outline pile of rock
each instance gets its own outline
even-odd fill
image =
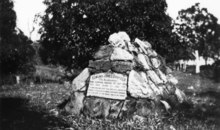
[[[169,72],[162,72],[161,67],[166,67],[163,63],[163,59],[153,50],[151,44],[146,41],[142,41],[136,38],[134,42],[131,42],[129,36],[124,32],[119,32],[111,35],[108,40],[110,44],[108,45],[101,46],[94,55],[94,60],[89,61],[89,65],[74,79],[72,83],[73,93],[70,98],[70,100],[65,107],[66,110],[74,114],[79,114],[82,112],[87,115],[94,117],[100,116],[118,118],[116,117],[121,117],[125,114],[127,115],[136,114],[142,116],[147,116],[153,111],[157,109],[158,105],[163,106],[167,112],[173,106],[186,100],[184,93],[174,85],[178,82]]]

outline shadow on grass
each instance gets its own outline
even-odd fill
[[[199,92],[198,96],[205,98],[209,97],[207,98],[211,99],[206,101],[208,103],[206,104],[210,103],[213,104],[208,106],[210,107],[207,107],[208,111],[207,116],[211,116],[211,115],[216,117],[217,118],[218,118],[220,124],[220,92],[212,91],[208,91],[200,93]]]
[[[192,118],[197,118],[195,119],[210,121],[215,123],[220,129],[220,92],[212,91],[208,91],[204,92],[197,93],[197,94],[194,99],[197,99],[197,103],[196,103],[193,108],[191,104],[191,108],[187,108],[186,111],[187,115]],[[191,114],[189,111],[189,109],[191,109],[193,110]]]
[[[5,98],[0,98],[0,129],[3,130],[36,130],[55,129],[63,129],[69,126],[62,120],[56,117],[52,116],[45,112],[44,111],[33,108],[32,108],[28,105],[28,101],[27,99],[19,98],[9,98],[3,97]]]

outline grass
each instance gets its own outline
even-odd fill
[[[19,85],[1,86],[0,91],[0,104],[1,108],[0,115],[1,119],[0,128],[3,130],[37,130],[61,128],[67,127],[69,126],[64,120],[53,115],[50,111],[52,109],[56,107],[57,103],[61,102],[66,95],[68,97],[67,93],[68,91],[63,86],[60,90],[61,85],[57,84],[45,84],[43,85],[37,85],[33,86],[27,85]]]
[[[108,129],[133,129],[138,130],[142,129],[151,130],[175,130],[173,129],[182,130],[216,130],[220,128],[220,100],[219,85],[207,79],[202,79],[197,75],[192,75],[184,73],[175,72],[175,76],[180,80],[178,86],[186,92],[188,97],[191,102],[190,106],[180,106],[172,111],[170,114],[157,115],[153,115],[146,118],[137,117],[132,117],[121,119],[112,120],[94,119],[87,117],[70,115],[64,112],[57,110],[56,107],[59,104],[65,99],[69,97],[71,91],[71,87],[62,84],[54,83],[35,84],[5,85],[0,86],[0,129],[3,130],[52,130],[81,130],[85,129],[90,130],[96,129],[101,130]]]

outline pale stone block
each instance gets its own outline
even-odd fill
[[[90,73],[89,68],[85,68],[73,81],[72,83],[72,87],[73,91],[85,91],[86,89],[86,82],[90,75]]]
[[[112,54],[110,59],[113,61],[116,60],[126,60],[124,61],[129,60],[133,60],[133,58],[134,58],[132,54],[130,54],[127,50],[120,48],[114,48],[114,50]]]
[[[153,90],[149,84],[148,79],[145,78],[146,76],[143,77],[142,75],[144,75],[144,72],[139,72],[132,70],[129,75],[128,86],[128,91],[131,95],[132,96],[136,98],[148,98],[152,99],[154,98],[156,94]]]
[[[150,78],[156,85],[160,84],[164,83],[163,82],[159,77],[153,70],[149,70],[148,72],[147,70],[147,74]]]

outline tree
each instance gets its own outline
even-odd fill
[[[218,24],[216,28],[216,31],[214,36],[216,37],[212,39],[214,39],[213,42],[214,46],[213,50],[215,55],[214,57],[215,59],[219,59],[220,55],[220,24]]]
[[[29,72],[29,68],[31,67],[32,56],[34,55],[34,51],[31,45],[32,41],[25,36],[22,31],[17,28],[16,27],[16,14],[14,10],[13,9],[13,1],[11,0],[1,0],[0,3],[0,54],[0,64],[1,70],[0,74],[2,75],[6,75],[18,73]]]
[[[207,9],[205,8],[200,8],[199,3],[197,3],[191,7],[184,10],[179,11],[179,16],[177,17],[177,21],[175,25],[175,30],[179,36],[180,36],[182,41],[188,49],[195,50],[199,50],[199,54],[203,56],[207,59],[208,57],[212,57],[214,56],[216,52],[215,50],[217,46],[215,43],[219,34],[215,32],[217,32],[217,25],[218,27],[217,20],[218,20],[213,14],[209,13]]]
[[[110,34],[120,31],[126,31],[132,39],[137,37],[143,40],[147,40],[153,44],[153,48],[163,56],[167,56],[172,53],[172,46],[170,43],[172,30],[171,23],[171,18],[166,13],[167,5],[165,0],[128,0],[130,1],[122,0],[73,0],[46,0],[43,2],[47,5],[46,14],[42,18],[41,28],[40,33],[42,34],[41,39],[41,57],[45,63],[60,64],[71,67],[85,67],[88,60],[92,58],[92,54],[100,45],[107,44],[108,38]]]

